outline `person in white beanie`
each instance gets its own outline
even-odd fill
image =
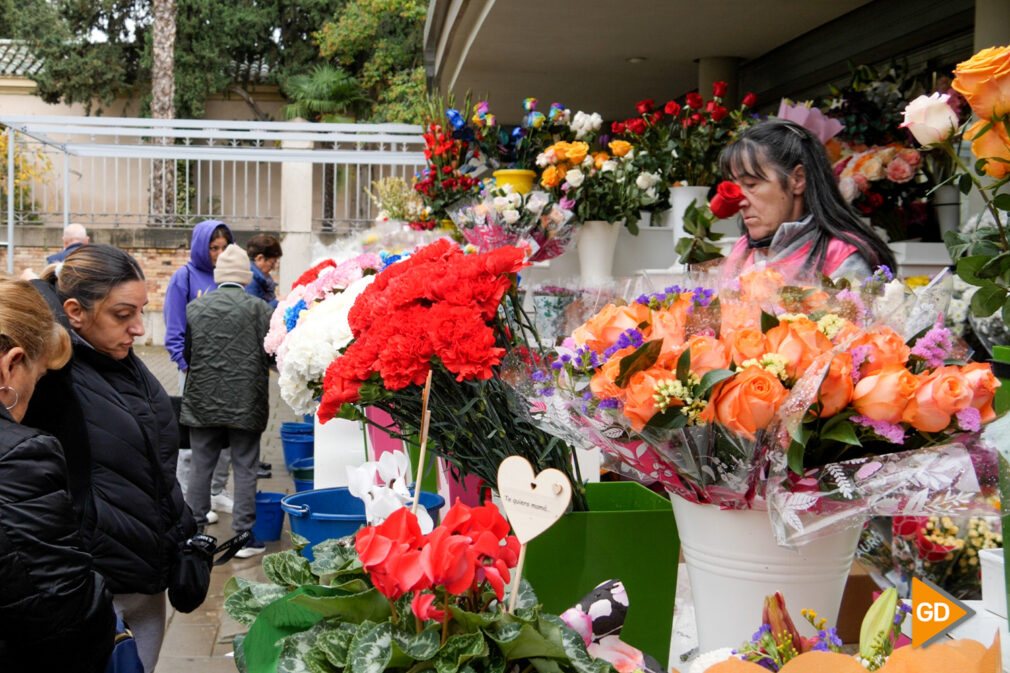
[[[231,243],[218,257],[214,271],[216,289],[190,302],[186,308],[188,330],[185,357],[190,366],[182,401],[180,421],[190,428],[190,442],[193,453],[186,499],[199,526],[206,525],[211,502],[211,479],[220,451],[230,446],[234,479],[232,527],[236,532],[251,530],[255,521],[255,493],[261,434],[266,427],[269,409],[268,394],[269,359],[262,345],[269,326],[272,310],[267,303],[245,292],[252,276],[248,257],[240,246]],[[244,558],[263,552],[266,545],[252,537],[236,556]]]

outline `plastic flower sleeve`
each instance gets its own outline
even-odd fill
[[[781,544],[797,544],[849,527],[861,525],[870,516],[993,515],[997,513],[991,497],[997,490],[996,453],[990,435],[993,425],[979,435],[965,434],[958,440],[941,445],[879,456],[864,457],[806,470],[802,476],[789,472],[784,452],[772,451],[766,497],[777,541]]]

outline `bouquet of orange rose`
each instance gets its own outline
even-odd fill
[[[689,500],[732,508],[769,506],[781,541],[821,532],[812,518],[832,513],[836,525],[883,510],[911,514],[952,503],[974,512],[987,507],[984,490],[995,485],[991,445],[981,440],[980,428],[994,418],[991,402],[998,383],[985,363],[950,364],[964,355],[940,324],[920,330],[922,307],[913,301],[886,314],[909,338],[872,316],[886,279],[880,275],[861,289],[787,286],[778,273],[767,269],[746,274],[720,290],[672,287],[621,306],[612,303],[573,333],[550,364],[553,375],[534,376],[548,410],[568,415],[591,441],[668,490]],[[946,470],[928,484],[920,465]],[[900,477],[903,469],[919,470]]]

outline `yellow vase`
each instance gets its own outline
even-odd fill
[[[493,176],[499,185],[510,184],[518,194],[525,194],[531,191],[536,174],[536,171],[525,169],[501,169],[493,172]]]

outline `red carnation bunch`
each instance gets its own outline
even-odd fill
[[[347,316],[354,339],[343,355],[332,361],[325,375],[319,417],[324,422],[339,412],[341,404],[358,402],[360,387],[377,373],[386,391],[400,390],[412,384],[423,385],[435,359],[458,381],[490,379],[506,349],[497,344],[494,322],[502,299],[514,281],[514,274],[526,265],[523,250],[505,246],[483,254],[467,255],[454,243],[444,239],[419,250],[408,258],[385,269],[358,298]]]
[[[509,534],[510,526],[492,503],[473,508],[457,502],[448,512],[440,525],[427,535],[422,535],[416,516],[405,507],[397,510],[381,524],[360,529],[355,536],[355,549],[363,566],[378,591],[392,601],[413,591],[412,610],[418,619],[444,621],[447,612],[436,607],[448,605],[451,596],[470,602],[471,610],[486,603],[481,596],[484,582],[488,584],[499,602],[503,599],[505,586],[511,579],[511,571],[517,565],[520,548],[519,539]]]

